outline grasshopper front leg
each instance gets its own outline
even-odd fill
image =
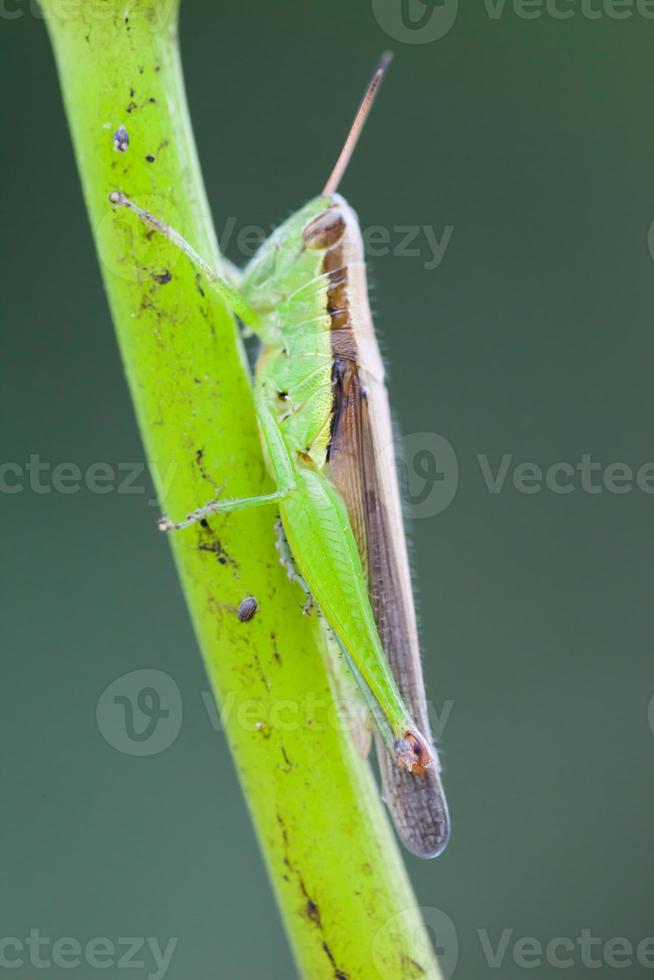
[[[235,286],[227,279],[217,273],[175,229],[132,201],[122,192],[114,191],[109,196],[110,202],[116,207],[123,207],[132,211],[144,225],[162,235],[183,252],[203,275],[211,287],[220,295],[227,305],[248,327],[257,333],[260,326],[258,314],[247,304]],[[229,264],[231,278],[235,279],[238,274],[235,267]]]
[[[121,192],[115,191],[108,196],[114,207],[123,207],[133,212],[145,226],[159,233],[182,251],[205,278],[210,287],[216,290],[229,307],[250,330],[260,332],[262,328],[259,316],[243,298],[234,284],[217,273],[176,230],[153,214],[138,205]],[[183,520],[175,521],[164,515],[157,522],[159,529],[163,531],[182,530],[204,520],[215,513],[226,513],[258,506],[274,504],[294,490],[293,470],[287,459],[278,458],[277,475],[277,489],[271,493],[249,497],[227,500],[216,499],[192,511]],[[230,262],[230,277],[235,281],[240,273]]]

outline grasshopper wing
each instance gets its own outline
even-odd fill
[[[369,594],[382,645],[400,692],[425,737],[431,737],[421,666],[412,590],[395,463],[389,405],[384,380],[369,374],[353,360],[345,359],[334,362],[335,411],[329,455],[330,480],[344,499],[367,577]],[[399,770],[377,736],[377,747],[385,798],[399,834],[408,848],[418,856],[431,857],[442,853],[449,836],[449,817],[440,779],[437,760],[422,775]]]

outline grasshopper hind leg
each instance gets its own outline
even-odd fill
[[[264,495],[228,500],[215,500],[204,505],[189,513],[183,520],[174,521],[166,516],[160,517],[157,523],[159,529],[166,532],[182,530],[204,520],[213,514],[230,512],[268,504],[273,504],[287,496],[291,492],[291,488],[276,491]]]

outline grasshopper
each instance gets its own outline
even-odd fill
[[[336,164],[322,192],[283,223],[260,248],[244,270],[238,288],[217,274],[176,231],[117,191],[109,196],[114,205],[129,208],[150,228],[166,236],[182,250],[261,343],[254,381],[254,397],[266,463],[276,490],[256,497],[214,500],[177,521],[164,517],[158,522],[162,530],[180,530],[214,515],[261,505],[277,505],[290,552],[312,598],[338,640],[374,718],[384,795],[399,834],[410,851],[425,858],[441,854],[449,838],[449,817],[441,784],[438,758],[431,739],[394,455],[391,420],[383,368],[369,306],[363,243],[356,214],[337,190],[391,55],[385,53],[377,67]]]

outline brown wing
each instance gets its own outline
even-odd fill
[[[329,453],[329,471],[331,480],[344,499],[367,579],[370,597],[381,641],[401,695],[424,736],[430,739],[430,728],[424,692],[413,601],[392,445],[388,400],[383,382],[367,377],[354,360],[335,360],[333,375],[335,398],[332,432]],[[442,851],[449,836],[449,819],[436,763],[420,776],[398,769],[377,735],[377,749],[386,800],[400,834],[409,849],[420,856],[434,856]]]

